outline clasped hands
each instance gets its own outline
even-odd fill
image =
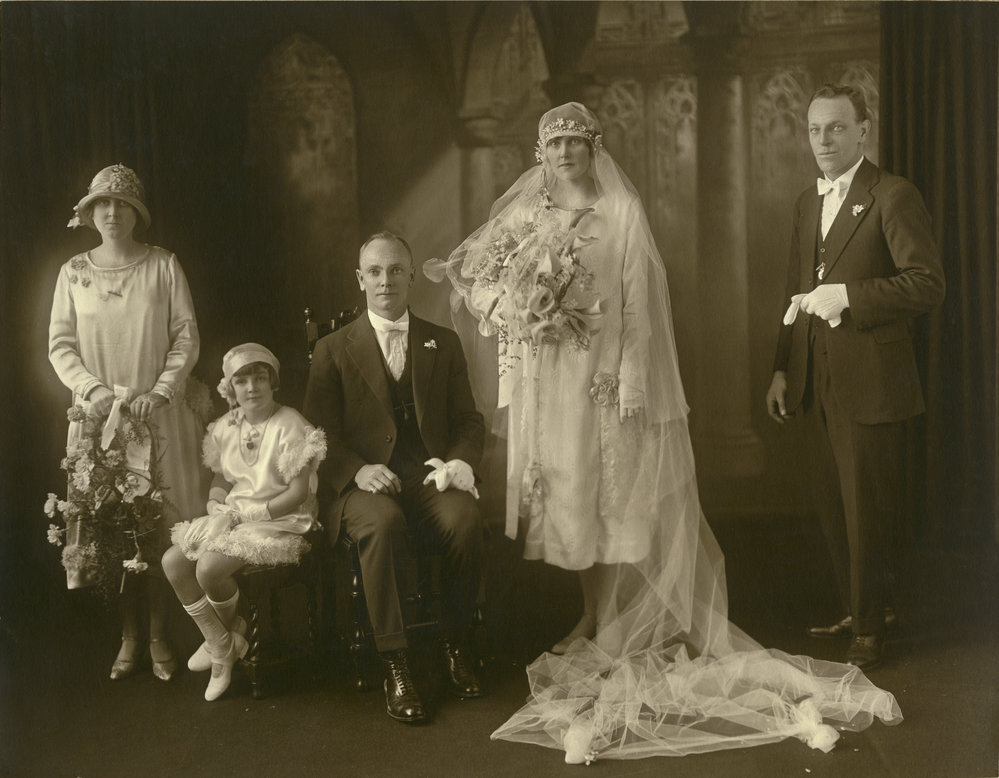
[[[209,499],[207,506],[207,520],[192,522],[185,534],[185,541],[195,547],[207,540],[215,537],[239,524],[266,521],[272,520],[267,501],[244,504],[238,509],[221,500]]]
[[[470,465],[458,458],[445,462],[438,458],[432,458],[424,463],[435,469],[424,478],[423,484],[435,483],[440,492],[452,488],[468,492],[478,499],[479,495],[474,482],[474,474]],[[360,489],[372,493],[399,495],[402,490],[402,481],[385,464],[363,465],[355,476],[355,482]]]
[[[167,404],[166,398],[156,392],[151,391],[139,395],[128,404],[129,411],[136,420],[142,422],[151,418],[153,411],[157,408]],[[115,399],[115,393],[105,386],[99,385],[90,392],[87,398],[90,403],[90,407],[93,413],[98,416],[106,416],[110,411]]]
[[[791,297],[791,303],[784,316],[783,323],[790,326],[795,320],[799,309],[807,314],[816,315],[829,323],[830,327],[837,327],[841,322],[841,313],[849,306],[849,302],[845,284],[821,284],[807,294],[796,294]]]
[[[207,506],[208,512],[206,520],[197,520],[191,522],[184,536],[185,543],[196,548],[206,541],[219,535],[226,530],[231,528],[240,522],[240,513],[226,504],[210,499]]]

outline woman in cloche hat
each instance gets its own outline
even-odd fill
[[[93,228],[101,236],[100,244],[71,258],[60,269],[53,299],[49,333],[49,359],[62,383],[72,392],[72,403],[104,425],[147,423],[154,434],[148,444],[149,482],[157,484],[164,506],[156,530],[135,540],[137,554],[130,569],[144,573],[126,575],[121,591],[122,643],[109,675],[114,681],[132,675],[140,668],[148,644],[154,675],[163,680],[171,679],[176,666],[167,637],[167,607],[169,592],[158,561],[168,542],[172,524],[203,512],[203,483],[208,478],[199,458],[203,424],[191,404],[185,401],[185,385],[199,355],[199,333],[187,280],[173,252],[135,240],[137,227],[147,228],[151,221],[143,186],[134,170],[117,163],[97,172],[68,226]],[[67,517],[63,558],[69,589],[89,586],[97,582],[94,555],[87,552],[95,538],[86,523]],[[87,421],[70,422],[69,447],[82,438]],[[122,562],[105,553],[99,556],[122,572]],[[148,606],[148,632],[139,609],[143,600]]]

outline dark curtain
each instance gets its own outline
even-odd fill
[[[889,3],[882,3],[881,161],[885,168],[909,179],[921,190],[931,215],[946,274],[947,294],[942,307],[919,321],[922,368],[928,413],[912,425],[909,469],[913,487],[912,524],[902,531],[903,540],[942,545],[980,541],[991,537],[996,527],[996,369],[997,49],[999,45],[999,6],[992,3]]]
[[[2,153],[3,184],[0,199],[4,221],[2,238],[3,300],[0,321],[4,335],[4,385],[12,387],[2,424],[3,460],[3,504],[0,519],[0,581],[4,616],[29,614],[46,595],[46,584],[59,584],[57,552],[45,543],[44,518],[39,512],[38,494],[64,491],[65,475],[57,467],[63,452],[68,391],[59,384],[46,360],[48,314],[58,266],[74,253],[95,246],[98,241],[92,230],[66,230],[73,206],[85,192],[92,177],[101,167],[118,162],[134,167],[146,183],[156,180],[160,164],[155,150],[162,148],[156,123],[156,89],[145,76],[151,68],[147,37],[126,7],[99,6],[88,15],[67,7],[65,13],[55,14],[50,3],[28,3],[3,8]],[[159,202],[155,188],[147,192],[154,228],[142,238],[158,243]]]

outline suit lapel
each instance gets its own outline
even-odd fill
[[[431,385],[437,357],[437,351],[436,342],[432,339],[430,329],[427,323],[410,313],[409,348],[409,356],[412,372],[414,400],[418,423],[422,423],[425,404],[430,395]]]
[[[859,226],[870,211],[874,198],[870,191],[878,179],[878,168],[865,157],[856,174],[845,199],[827,235],[825,243],[828,260],[824,280],[828,280],[833,268],[850,240]]]
[[[373,393],[379,400],[387,414],[394,419],[393,407],[381,350],[366,311],[356,321],[350,332],[346,352]]]

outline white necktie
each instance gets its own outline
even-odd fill
[[[405,365],[406,353],[406,344],[408,332],[408,325],[393,325],[385,328],[385,332],[387,339],[387,351],[386,360],[390,371],[396,381],[400,380]]]
[[[824,177],[817,179],[817,188],[818,194],[824,197],[822,211],[821,228],[823,240],[825,238],[833,222],[838,211],[840,194],[844,182],[840,178],[835,181],[830,181]]]

